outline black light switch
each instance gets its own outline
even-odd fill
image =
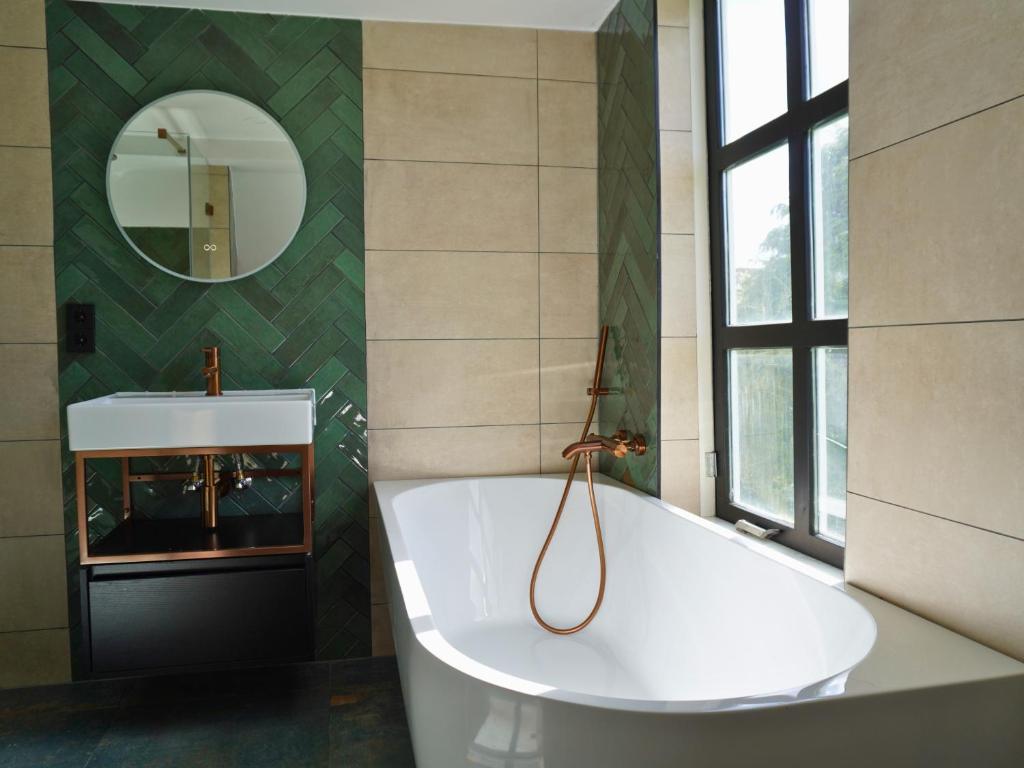
[[[95,353],[95,305],[68,303],[65,309],[66,351],[70,353]]]

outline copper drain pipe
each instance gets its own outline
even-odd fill
[[[569,635],[580,631],[588,626],[598,613],[604,598],[606,579],[606,564],[602,533],[593,484],[592,451],[584,454],[586,458],[587,485],[595,532],[600,564],[600,577],[598,593],[593,608],[581,622],[573,626],[562,628],[556,627],[548,623],[540,616],[535,600],[536,584],[541,566],[557,529],[569,495],[581,453],[573,454],[565,487],[553,521],[535,564],[531,578],[529,594],[531,611],[538,624],[551,633],[562,635]],[[600,382],[609,331],[609,325],[602,325],[600,335],[599,346],[592,387],[587,391],[591,398],[588,414],[582,431],[580,442],[585,441],[588,437],[599,397],[609,391],[600,387]]]

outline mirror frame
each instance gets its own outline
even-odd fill
[[[252,276],[276,261],[292,244],[305,219],[308,200],[308,184],[303,159],[299,152],[294,140],[277,119],[264,109],[248,100],[231,93],[206,89],[190,89],[171,93],[149,102],[134,113],[124,124],[115,138],[108,154],[105,178],[105,183],[108,208],[115,224],[122,237],[129,246],[150,265],[174,277],[198,283],[215,284],[231,282]],[[149,108],[173,98],[188,94],[208,94],[227,97],[239,101],[261,113],[275,125],[288,140],[292,152],[299,166],[302,188],[302,214],[281,250],[259,267],[248,272],[225,278],[202,278],[180,273],[163,266],[143,252],[128,235],[119,220],[113,206],[111,187],[111,171],[116,148],[132,122]]]

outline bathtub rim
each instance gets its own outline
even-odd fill
[[[698,714],[795,705],[834,697],[866,695],[913,688],[934,687],[972,680],[1024,675],[1024,664],[844,583],[841,571],[771,542],[754,541],[717,518],[702,518],[602,474],[594,474],[595,483],[627,491],[687,524],[695,525],[733,544],[837,591],[861,609],[875,630],[875,639],[863,658],[850,666],[810,685],[738,697],[707,700],[657,700],[607,696],[557,688],[506,673],[468,656],[451,645],[434,623],[431,615],[413,615],[397,565],[404,561],[414,563],[407,549],[392,503],[402,494],[422,487],[472,481],[497,480],[536,480],[564,482],[565,474],[498,475],[376,481],[371,485],[384,528],[381,545],[387,555],[382,567],[389,567],[385,582],[402,596],[398,605],[393,594],[389,594],[389,609],[407,621],[413,638],[425,651],[450,668],[486,684],[524,695],[606,710],[658,714]],[[927,656],[943,656],[949,635],[956,639],[951,648],[955,654],[957,643],[969,645],[989,661],[982,673],[973,664],[974,675],[941,674],[925,675],[908,685],[889,685],[877,680],[850,680],[851,674],[878,651],[882,634],[877,613],[878,603],[899,613],[902,621],[925,627],[925,635],[935,632],[938,650],[924,649]]]

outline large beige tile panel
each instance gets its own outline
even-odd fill
[[[537,167],[388,161],[365,161],[366,199],[365,206],[366,248],[378,250],[438,250],[535,251],[537,247]]]
[[[55,344],[0,344],[0,370],[3,374],[0,378],[0,441],[13,440],[41,440],[59,438],[57,374],[57,352]]]
[[[64,534],[60,444],[57,440],[40,441],[20,441],[0,443],[0,537]]]
[[[660,131],[661,199],[661,227],[663,233],[686,234],[694,234],[694,204],[692,136],[691,132],[671,131]]]
[[[540,428],[541,452],[541,473],[567,473],[571,462],[562,457],[561,453],[570,443],[578,441],[581,436],[584,422],[564,423],[542,424]],[[585,405],[580,417],[585,417]],[[591,430],[596,430],[596,426],[592,426]]]
[[[538,421],[537,340],[375,341],[370,341],[367,348],[369,425],[371,429],[413,427],[525,424]]]
[[[1024,660],[1024,541],[992,533],[851,494],[848,498],[848,518],[845,574],[848,582],[1003,652]]]
[[[540,167],[540,250],[546,252],[574,252],[597,253],[597,171],[588,169]]]
[[[3,96],[4,108],[0,112],[0,145],[46,147],[50,144],[47,71],[47,55],[44,49],[14,48],[0,47],[0,92]]]
[[[697,343],[695,338],[662,338],[661,346],[661,440],[698,439],[697,357]]]
[[[363,67],[533,78],[537,72],[536,31],[531,29],[369,21],[363,21]]]
[[[697,295],[694,239],[693,235],[680,235],[667,234],[661,236],[661,333],[663,337],[693,337],[697,335],[696,318]]]
[[[695,514],[700,514],[700,489],[701,469],[699,440],[661,440],[661,498],[665,501]]]
[[[371,651],[373,656],[395,656],[395,651],[389,613],[387,604],[372,604],[371,609]]]
[[[538,84],[540,151],[540,163],[544,165],[571,166],[597,168],[597,88],[595,84],[560,81],[541,80]]]
[[[539,77],[544,79],[567,80],[587,82],[596,82],[596,34],[588,32],[545,30],[538,30],[538,41]]]
[[[65,545],[63,535],[35,536],[0,539],[0,632],[66,627],[68,623],[66,581]]]
[[[53,217],[50,151],[45,148],[0,147],[0,167],[3,171],[3,181],[0,185],[0,244],[51,246],[53,241]]]
[[[1018,318],[1024,317],[1024,263],[1021,250],[1024,233],[1024,155],[1020,143],[1020,126],[1024,124],[1024,99],[1020,99],[854,161],[851,166],[851,325],[864,325]]]
[[[656,8],[657,12],[657,24],[660,26],[689,26],[689,0],[658,0]]]
[[[22,342],[53,343],[57,341],[53,252],[52,248],[39,247],[0,246],[0,274],[4,275],[0,283],[0,342]]]
[[[44,16],[45,0],[3,0],[0,4],[0,45],[6,45],[45,48],[46,44],[45,15]]]
[[[370,583],[371,605],[383,604],[388,602],[388,597],[386,589],[386,583],[382,566],[381,545],[381,537],[385,535],[382,521],[379,515],[371,515],[368,519],[370,558]]]
[[[901,0],[854,0],[851,4],[851,75],[850,79],[851,157],[856,157],[1024,94],[1024,4],[1017,0]]]
[[[413,479],[536,473],[539,468],[539,427],[531,425],[446,428],[369,430],[370,467],[373,480]]]
[[[0,633],[0,689],[45,685],[69,682],[71,678],[69,634],[67,628],[18,632]]]
[[[523,164],[535,164],[537,160],[537,84],[534,80],[385,70],[365,70],[363,80],[365,157],[370,158]]]
[[[854,329],[850,333],[849,491],[1006,534],[1024,538],[1024,474],[1021,463],[1024,450],[1024,322],[1012,322]]]
[[[690,48],[689,29],[682,27],[661,27],[658,32],[658,95],[659,129],[689,131],[691,127]]]
[[[589,400],[586,390],[592,383],[597,350],[597,345],[593,339],[542,339],[540,343],[541,421],[546,423],[561,422],[576,422],[586,417]]]
[[[366,296],[367,338],[375,339],[536,338],[538,324],[538,258],[536,253],[424,252],[367,251],[366,256]]]
[[[542,338],[595,338],[599,330],[598,307],[598,256],[594,254],[557,254],[541,253],[540,258],[540,333]]]

